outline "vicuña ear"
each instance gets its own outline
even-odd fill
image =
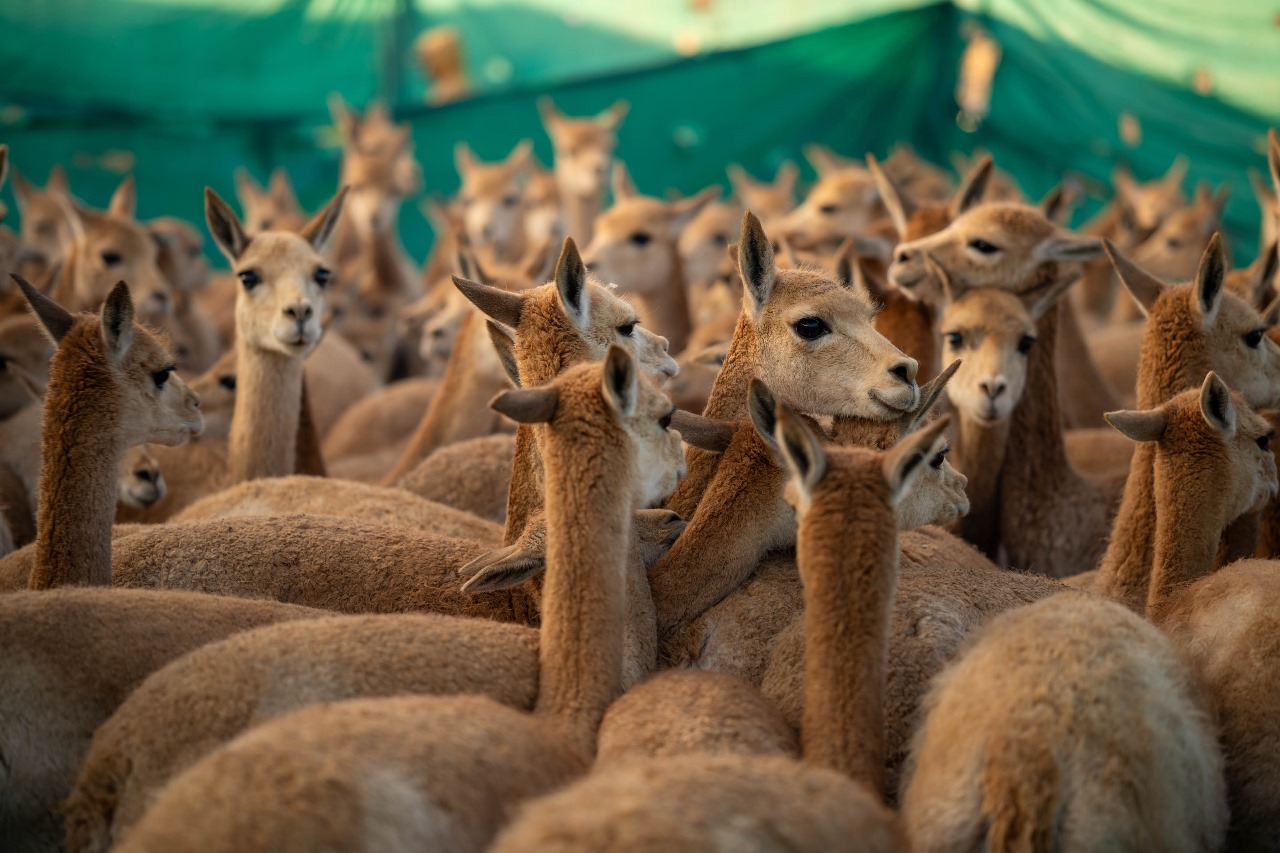
[[[671,203],[670,208],[672,214],[670,232],[673,238],[677,238],[687,225],[712,202],[719,197],[720,188],[717,184],[703,189],[694,196]]]
[[[671,426],[679,432],[683,441],[694,447],[711,452],[722,453],[727,449],[732,440],[734,433],[733,427],[727,422],[677,409],[672,416]]]
[[[820,178],[846,167],[851,164],[846,159],[838,155],[828,147],[818,144],[810,144],[803,147],[803,154]]]
[[[620,160],[614,160],[611,177],[611,187],[615,203],[638,196],[639,192],[624,162]]]
[[[867,165],[875,181],[881,200],[890,216],[900,240],[905,233],[907,221],[915,209],[914,203],[883,170],[874,155],[868,154],[866,158]]]
[[[747,405],[750,420],[759,437],[773,450],[776,457],[779,452],[775,433],[777,425],[777,411],[778,403],[770,390],[761,379],[753,377],[749,383]]]
[[[1280,251],[1277,241],[1273,240],[1264,250],[1261,263],[1257,264],[1253,272],[1250,284],[1250,291],[1253,297],[1252,302],[1255,306],[1261,306],[1269,304],[1269,297],[1275,293],[1276,275],[1277,271],[1280,267]]]
[[[1203,327],[1207,329],[1213,325],[1222,300],[1226,271],[1226,259],[1225,250],[1220,233],[1215,231],[1202,257],[1195,282],[1193,304],[1193,309],[1200,315]]]
[[[518,585],[542,573],[545,569],[545,553],[528,550],[518,543],[483,554],[458,569],[459,575],[466,578],[460,590],[468,595],[510,588]]]
[[[236,194],[240,201],[242,207],[249,206],[265,194],[264,188],[259,184],[246,167],[240,166],[234,170],[234,179]]]
[[[773,181],[773,188],[779,192],[784,193],[789,197],[793,194],[799,175],[799,170],[797,164],[789,159],[783,161],[779,166]]]
[[[588,327],[590,319],[590,304],[586,269],[576,244],[571,237],[566,237],[555,270],[555,280],[561,305],[566,314],[579,330],[585,331]]]
[[[792,480],[806,500],[810,499],[814,489],[824,476],[826,469],[826,459],[825,454],[817,438],[801,417],[785,403],[779,403],[775,410],[776,423],[774,432],[775,440],[784,465]]]
[[[134,308],[128,287],[125,282],[120,281],[113,288],[103,305],[101,315],[102,334],[108,355],[118,364],[122,363],[128,353],[133,341],[133,328]]]
[[[1123,410],[1105,413],[1104,417],[1111,426],[1130,439],[1137,442],[1156,442],[1163,436],[1167,426],[1167,417],[1161,409],[1151,410]]]
[[[884,453],[881,463],[884,476],[889,488],[891,504],[896,508],[909,493],[921,471],[926,467],[925,463],[940,450],[945,440],[943,436],[950,423],[950,415],[945,415],[922,429],[905,437]]]
[[[924,266],[929,277],[937,281],[942,292],[944,306],[954,303],[964,294],[965,290],[953,281],[948,271],[927,251],[923,253]]]
[[[1200,401],[1201,412],[1206,422],[1226,438],[1234,436],[1237,426],[1237,414],[1228,386],[1211,370],[1206,376],[1201,388]]]
[[[599,125],[611,131],[616,131],[630,111],[630,102],[620,99],[596,117],[595,121]]]
[[[1078,279],[1070,277],[1059,277],[1048,285],[1020,296],[1020,301],[1022,301],[1032,320],[1038,321],[1055,305]]]
[[[638,405],[639,381],[637,365],[634,357],[630,351],[616,344],[611,344],[605,357],[603,365],[602,390],[606,400],[619,416],[626,418],[633,416]]]
[[[1104,248],[1121,282],[1131,294],[1145,315],[1149,313],[1166,287],[1161,281],[1135,264],[1108,240],[1103,239]]]
[[[732,189],[740,201],[744,201],[742,197],[744,192],[749,193],[758,186],[758,182],[739,164],[733,163],[726,167],[726,172]]]
[[[491,408],[519,423],[532,424],[549,422],[554,416],[558,406],[559,392],[555,386],[544,386],[536,388],[507,390],[497,395],[490,403]]]
[[[533,148],[532,140],[526,138],[519,140],[503,163],[510,172],[518,175],[526,171],[532,163],[531,157]]]
[[[984,197],[994,169],[994,163],[990,154],[984,154],[970,166],[948,207],[948,212],[952,220],[980,203]]]
[[[322,252],[334,233],[339,222],[348,190],[344,185],[331,200],[301,230],[300,235],[309,242],[317,252]]]
[[[956,359],[935,377],[919,387],[920,395],[920,401],[912,415],[912,426],[919,423],[922,419],[926,417],[940,398],[946,387],[962,364],[962,360]]]
[[[476,163],[476,158],[469,146],[465,141],[458,141],[455,145],[454,151],[455,167],[460,177],[465,180],[466,176],[472,171]]]
[[[269,185],[266,191],[280,203],[297,206],[296,193],[287,170],[283,167],[276,167],[272,172],[269,178]]]
[[[452,281],[458,289],[474,306],[491,319],[512,328],[518,327],[525,298],[520,294],[461,278],[457,276],[452,276]]]
[[[136,216],[136,183],[133,175],[128,175],[122,181],[114,192],[109,203],[108,210],[109,214],[123,218],[132,219]]]
[[[63,307],[39,291],[24,278],[16,273],[11,273],[11,277],[19,286],[40,327],[56,347],[74,324],[74,316]]]
[[[1037,259],[1043,261],[1056,261],[1079,262],[1089,261],[1102,256],[1104,248],[1100,239],[1096,237],[1081,236],[1062,230],[1039,244],[1036,248],[1034,254]]]
[[[776,282],[776,268],[772,246],[758,218],[748,210],[743,217],[738,252],[738,266],[752,312],[758,317],[769,298]]]
[[[1066,226],[1074,209],[1079,201],[1082,191],[1079,183],[1075,178],[1068,176],[1059,182],[1041,201],[1039,205],[1041,211],[1048,220],[1060,226]]]
[[[521,388],[515,349],[515,341],[509,329],[491,320],[485,319],[486,328],[504,371],[515,388]]]
[[[215,242],[223,253],[233,265],[242,254],[249,241],[238,217],[218,194],[210,188],[205,187],[205,208],[206,222]]]
[[[460,237],[457,242],[454,260],[455,273],[461,278],[476,281],[492,287],[493,281],[483,268],[476,254],[472,249],[468,241]]]

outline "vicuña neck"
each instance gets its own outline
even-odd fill
[[[561,182],[560,193],[566,236],[572,237],[580,247],[589,245],[593,234],[594,223],[603,208],[603,192],[599,191],[593,194],[584,196],[565,188]]]
[[[1143,336],[1137,385],[1137,408],[1146,409],[1158,407],[1187,389],[1197,387],[1212,367],[1207,341],[1199,329],[1199,320],[1191,316],[1190,300],[1186,298],[1190,286],[1184,285],[1162,296],[1154,311],[1147,321]],[[1179,345],[1176,353],[1169,352],[1169,341],[1176,341]]]
[[[805,679],[801,736],[804,761],[845,773],[883,796],[885,747],[883,698],[887,668],[888,627],[897,580],[898,549],[896,521],[884,495],[869,486],[852,486],[850,501],[841,507],[810,507],[798,528],[797,559],[804,583]]]
[[[631,535],[632,513],[628,491],[634,477],[624,440],[585,422],[563,420],[554,427],[547,427],[546,448],[547,565],[541,603],[539,692],[536,712],[557,718],[573,741],[590,754],[594,753],[595,737],[604,711],[621,690],[625,598],[624,577]],[[588,460],[583,449],[595,444],[597,453]],[[615,446],[598,447],[602,441]]]
[[[125,451],[119,440],[123,416],[105,396],[85,389],[110,387],[107,366],[94,364],[78,371],[76,376],[64,378],[56,368],[51,376],[44,400],[42,431],[42,453],[37,520],[36,558],[29,584],[31,589],[43,589],[67,585],[111,586],[111,530],[114,519],[119,468]],[[97,381],[91,374],[95,372],[102,374]]]
[[[230,429],[228,462],[231,484],[261,478],[287,476],[295,474],[298,424],[300,415],[303,372],[303,359],[262,350],[237,339],[236,346],[238,379],[234,413]]]
[[[1204,464],[1180,464],[1192,455],[1186,452],[1171,455],[1162,448],[1155,451],[1154,488],[1157,498],[1154,552],[1146,608],[1147,616],[1155,616],[1174,591],[1210,574],[1213,570],[1220,540],[1228,522],[1222,503],[1212,497],[1219,494],[1230,476],[1224,465]],[[1196,495],[1208,497],[1207,501],[1193,499]]]
[[[957,533],[992,559],[996,559],[1000,537],[1001,474],[1004,465],[1010,427],[1010,418],[991,423],[983,423],[975,420],[963,412],[959,412],[955,422],[952,459],[954,467],[966,476],[967,484],[965,490],[971,505],[970,513],[957,521]]]

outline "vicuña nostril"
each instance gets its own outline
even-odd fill
[[[153,482],[153,475],[151,471],[146,469],[140,469],[133,472],[136,478],[144,482]]]
[[[914,381],[911,369],[909,365],[905,363],[899,363],[890,369],[890,373],[906,384],[910,385]]]
[[[904,251],[897,252],[896,260],[900,263],[906,263],[910,261],[910,256],[908,252]]]

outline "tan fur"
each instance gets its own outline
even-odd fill
[[[282,168],[273,169],[266,187],[259,185],[248,170],[242,167],[235,171],[236,193],[241,205],[242,217],[246,232],[251,236],[264,231],[278,230],[291,231],[299,230],[306,223],[306,217],[298,201],[288,173]]]
[[[42,394],[49,377],[49,360],[54,350],[46,336],[40,332],[37,322],[25,314],[0,319],[0,358],[4,367],[0,372],[0,419],[8,418],[32,402],[32,389]]]
[[[61,165],[54,165],[44,188],[38,188],[29,182],[17,169],[13,169],[13,190],[21,220],[20,238],[23,245],[40,256],[47,266],[58,265],[63,259],[66,247],[72,236],[66,219],[64,202],[69,191],[66,174]]]
[[[1220,756],[1211,722],[1196,701],[1191,673],[1167,637],[1118,604],[1076,593],[1062,593],[993,618],[937,681],[925,704],[925,722],[915,740],[903,795],[903,815],[914,850],[990,849],[1007,851],[1124,849],[1211,850],[1223,847],[1227,815]]]
[[[331,461],[383,448],[406,440],[412,433],[440,387],[440,380],[414,377],[397,381],[364,397],[345,410],[325,435],[323,448],[326,460]]]
[[[785,160],[778,167],[772,182],[758,181],[739,166],[732,164],[727,168],[727,173],[737,201],[743,209],[752,210],[763,222],[772,223],[789,213],[795,206],[795,195],[799,169],[793,161]]]
[[[343,776],[358,781],[352,793],[339,796],[351,806],[381,807],[380,833],[428,833],[452,849],[477,849],[495,832],[513,801],[554,787],[585,769],[603,710],[619,691],[623,639],[620,624],[624,602],[621,578],[631,513],[671,487],[651,457],[678,460],[678,437],[657,424],[670,404],[653,386],[640,381],[635,360],[621,348],[612,348],[602,369],[591,365],[573,369],[554,384],[554,413],[527,417],[550,420],[544,445],[547,470],[548,567],[539,640],[538,694],[532,718],[489,700],[429,698],[352,703],[303,711],[263,726],[202,760],[170,786],[132,832],[121,849],[150,849],[170,843],[163,839],[195,835],[207,849],[245,849],[247,837],[227,820],[233,815],[257,825],[254,843],[277,850],[284,841],[310,850],[315,840],[284,829],[302,815],[271,803],[281,790],[268,782],[265,792],[249,781],[268,768],[292,767],[298,779],[316,778],[331,761],[348,767]],[[541,388],[504,395],[502,410],[512,413],[543,405],[552,391]],[[506,758],[485,772],[468,755],[500,745]],[[233,798],[210,797],[208,792],[243,773]],[[443,798],[465,798],[470,791],[491,807],[440,805]],[[364,829],[359,821],[343,823],[346,845],[360,843]],[[326,813],[335,814],[322,785],[302,795],[305,801],[320,796]],[[390,774],[399,782],[394,792],[375,783]],[[215,799],[227,804],[227,814],[219,817],[211,808]],[[372,717],[377,722],[363,732],[361,722]],[[583,476],[583,462],[595,473]]]
[[[879,200],[876,184],[872,174],[860,165],[841,164],[832,168],[819,170],[819,179],[802,202],[778,222],[778,233],[807,245],[826,243],[837,244],[846,238],[865,231],[876,216]]]
[[[549,98],[543,97],[538,103],[543,125],[551,140],[555,152],[554,169],[564,223],[564,235],[585,246],[592,240],[594,220],[603,208],[604,193],[616,144],[616,133],[630,107],[626,101],[618,101],[597,116],[586,118],[571,118],[561,113]]]
[[[499,260],[515,260],[523,255],[525,232],[521,202],[522,186],[531,163],[532,143],[523,139],[504,160],[493,163],[479,162],[465,141],[455,145],[455,162],[461,181],[459,197],[465,236],[472,246],[491,253]]]
[[[429,500],[457,508],[499,523],[505,522],[516,447],[515,437],[503,434],[460,442],[441,448],[408,472],[395,486]]]

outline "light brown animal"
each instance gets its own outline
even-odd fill
[[[617,131],[631,107],[627,101],[618,101],[597,116],[585,118],[572,118],[563,114],[547,96],[537,101],[542,122],[551,140],[555,154],[553,168],[558,189],[565,236],[584,246],[589,244],[593,236],[593,223],[603,208],[605,190],[617,141]]]
[[[235,173],[235,187],[237,197],[240,201],[245,232],[251,236],[266,231],[298,231],[306,224],[307,218],[298,200],[288,172],[282,167],[273,168],[265,187],[259,184],[246,167],[239,167]]]
[[[456,143],[454,151],[455,166],[461,179],[459,194],[464,236],[472,247],[491,254],[499,261],[516,261],[523,257],[526,237],[522,203],[523,186],[532,163],[532,142],[522,139],[505,159],[494,163],[479,162],[466,142]]]

